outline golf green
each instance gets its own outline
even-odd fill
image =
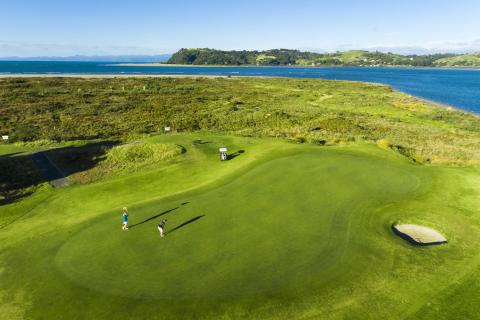
[[[418,166],[397,155],[371,146],[328,148],[290,144],[271,140],[208,138],[216,144],[225,143],[246,150],[240,156],[224,163],[219,162],[213,145],[188,146],[186,158],[168,168],[83,186],[76,186],[50,192],[47,198],[36,204],[40,213],[11,225],[5,230],[8,235],[18,234],[20,239],[0,237],[8,245],[0,251],[1,312],[21,318],[118,319],[225,319],[346,318],[399,319],[438,315],[434,310],[441,310],[443,318],[461,311],[468,315],[474,312],[474,300],[466,300],[450,310],[443,299],[467,281],[480,284],[473,272],[479,268],[480,258],[476,251],[480,238],[475,231],[480,225],[475,203],[479,198],[478,169]],[[418,222],[441,230],[451,240],[446,246],[425,248],[415,247],[396,237],[390,229],[396,221]],[[129,231],[122,231],[120,207],[129,205]],[[163,219],[167,219],[166,236],[161,238],[156,226]],[[191,141],[191,137],[180,137],[170,138],[180,142]],[[48,215],[62,222],[46,223]],[[89,202],[96,203],[99,211],[93,212]],[[424,309],[430,303],[435,304],[436,309]],[[108,207],[117,202],[117,210]],[[127,193],[119,190],[130,187]]]
[[[266,163],[225,185],[203,193],[180,197],[172,201],[158,201],[131,213],[131,229],[127,232],[120,232],[118,216],[108,216],[76,234],[63,245],[56,258],[58,267],[73,281],[107,293],[120,295],[196,299],[206,298],[211,301],[217,298],[271,294],[298,290],[315,282],[318,286],[332,270],[342,273],[342,259],[352,259],[345,251],[350,232],[357,230],[353,223],[372,211],[372,204],[383,205],[406,194],[417,186],[418,181],[415,176],[391,166],[353,156],[332,153],[311,152],[300,155],[281,158]],[[167,237],[160,239],[156,226],[164,218],[168,219]],[[163,212],[167,212],[160,217],[148,220]],[[175,230],[184,223],[189,223]],[[370,178],[375,174],[377,179]]]

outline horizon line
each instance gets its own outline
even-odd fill
[[[94,58],[131,57],[153,57],[173,55],[180,50],[185,49],[199,50],[200,49],[207,49],[221,51],[239,51],[237,52],[246,51],[259,51],[257,52],[276,50],[294,50],[304,52],[309,52],[321,54],[330,54],[357,51],[389,53],[404,56],[411,56],[415,55],[420,56],[440,54],[444,54],[461,55],[479,52],[479,50],[466,50],[462,51],[433,49],[422,49],[428,52],[406,53],[395,52],[394,48],[389,49],[373,48],[369,49],[365,48],[342,50],[309,49],[293,48],[286,48],[256,49],[220,49],[205,47],[192,47],[194,48],[184,47],[174,51],[163,53],[155,53],[149,54],[145,53],[133,54],[125,53],[127,54],[80,54],[82,53],[66,55],[36,55],[26,56],[18,55],[0,56],[0,59],[4,60],[13,59],[19,60],[26,59],[53,59],[57,58],[61,59],[74,58],[78,57],[81,58]]]

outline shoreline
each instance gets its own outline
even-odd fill
[[[267,78],[267,76],[247,76],[231,75],[233,76],[225,75],[217,75],[183,74],[77,74],[69,73],[47,74],[5,74],[0,74],[0,79],[5,78],[86,78],[131,78],[129,77],[138,78],[146,78],[150,77],[154,78],[167,77],[195,78],[241,78],[248,77],[263,78]]]
[[[181,67],[194,68],[192,67],[205,68],[209,67],[216,68],[250,68],[254,67],[263,68],[376,68],[387,68],[410,69],[417,69],[450,70],[473,70],[480,71],[480,66],[449,67],[445,66],[440,67],[430,66],[404,66],[400,65],[396,66],[392,65],[392,66],[387,65],[383,66],[358,66],[353,65],[323,66],[301,65],[214,65],[204,65],[182,64],[151,63],[108,63],[103,66],[113,66],[136,67]]]

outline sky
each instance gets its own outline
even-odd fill
[[[401,53],[465,52],[480,51],[480,0],[474,0],[302,0],[215,0],[211,1],[177,0],[162,1],[144,0],[0,0],[0,57],[15,56],[123,55],[172,53],[181,48],[202,47],[239,50],[283,48],[319,51],[362,49],[389,51]]]

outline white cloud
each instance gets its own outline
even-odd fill
[[[364,50],[373,51],[390,52],[407,55],[410,54],[423,54],[446,53],[460,53],[458,54],[480,51],[480,39],[479,39],[467,42],[432,42],[419,45],[384,44],[362,45],[351,43],[346,43],[322,48],[314,47],[302,47],[298,50],[313,51],[322,53],[327,52],[343,51],[354,50]]]
[[[179,48],[155,48],[131,46],[98,46],[100,45],[91,46],[72,44],[58,44],[17,42],[0,41],[0,57],[45,57],[49,56],[60,57],[65,57],[78,55],[93,56],[124,55],[154,55],[174,52]],[[315,47],[302,47],[297,49],[306,51],[327,52],[354,50],[363,50],[388,52],[392,52],[402,54],[422,54],[445,53],[466,53],[480,51],[480,39],[466,42],[432,42],[419,45],[384,44],[362,45],[355,43],[345,43],[321,48]],[[187,43],[184,47],[188,47]]]
[[[0,57],[30,57],[51,56],[64,57],[78,55],[96,56],[109,55],[152,55],[173,52],[171,51],[152,48],[129,46],[88,46],[72,44],[54,44],[36,43],[14,42],[0,41]]]
[[[364,49],[371,50],[376,50],[384,52],[392,52],[402,54],[422,54],[445,53],[468,53],[478,51],[480,51],[480,39],[467,42],[434,42],[426,43],[422,45],[375,45],[364,47]]]

